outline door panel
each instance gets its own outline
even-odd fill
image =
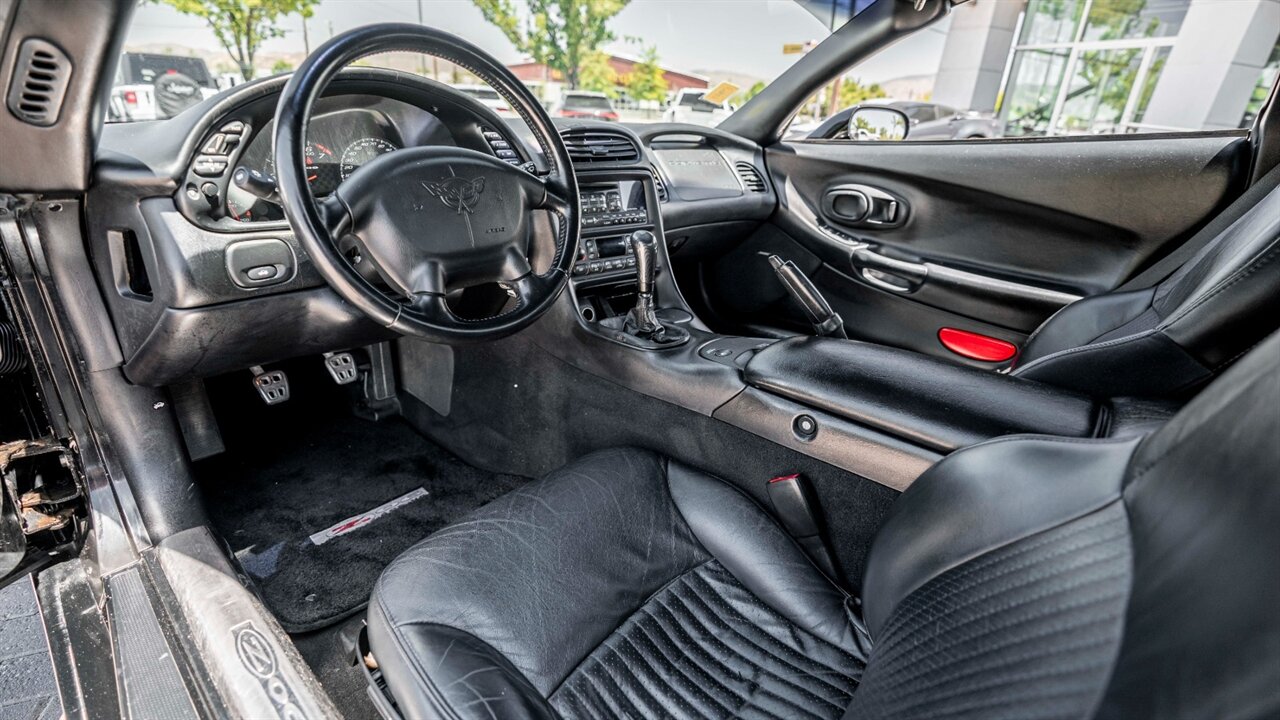
[[[942,324],[1019,342],[1054,311],[1077,298],[1111,290],[1185,239],[1241,191],[1250,145],[1240,131],[1155,137],[1068,138],[914,143],[793,142],[766,149],[766,162],[781,199],[772,223],[809,262],[804,264],[844,317],[852,336],[952,357],[935,338]],[[756,313],[784,315],[786,304],[770,303],[771,292],[762,288],[755,303],[750,289],[737,285],[734,306],[755,308]],[[870,188],[867,196],[896,199],[897,207],[844,198],[833,204],[830,191],[850,187]],[[858,220],[864,204],[872,209]],[[735,262],[733,252],[721,262]]]

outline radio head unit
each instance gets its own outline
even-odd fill
[[[648,219],[644,182],[637,180],[622,180],[617,182],[597,183],[581,186],[580,192],[582,215],[582,224],[583,228],[611,227],[646,223]]]

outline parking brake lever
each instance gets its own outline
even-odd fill
[[[785,261],[776,254],[767,254],[767,258],[782,284],[789,294],[802,309],[818,335],[843,339],[847,339],[842,318],[835,312],[806,275],[792,261]]]

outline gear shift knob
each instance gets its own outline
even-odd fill
[[[636,260],[636,264],[638,275],[638,292],[644,294],[653,293],[656,271],[657,240],[652,232],[645,230],[637,230],[630,235],[630,239]]]

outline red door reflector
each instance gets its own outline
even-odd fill
[[[1016,345],[1003,340],[967,331],[944,327],[939,330],[938,337],[942,345],[952,352],[967,358],[988,362],[1001,362],[1013,358],[1017,353],[1018,349]]]

